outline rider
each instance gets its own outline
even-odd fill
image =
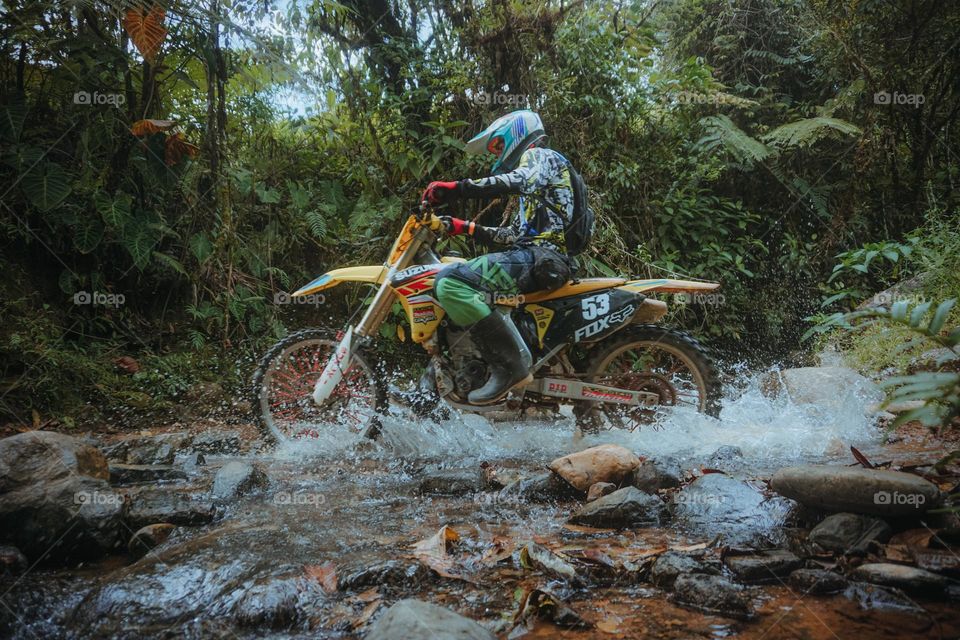
[[[430,182],[422,197],[432,205],[443,204],[459,198],[486,198],[509,194],[520,194],[518,213],[508,227],[487,227],[449,216],[439,218],[448,234],[455,235],[466,233],[485,244],[504,246],[500,251],[446,266],[437,276],[434,286],[437,300],[455,325],[470,328],[472,337],[488,366],[491,375],[483,386],[470,392],[467,399],[473,404],[492,404],[512,389],[531,381],[532,356],[509,315],[493,309],[492,300],[533,292],[558,289],[572,276],[571,263],[566,253],[564,232],[574,216],[574,194],[571,181],[572,167],[563,155],[544,146],[546,136],[540,116],[529,110],[518,110],[501,117],[467,143],[466,152],[474,154],[490,152],[496,155],[491,177],[450,182]]]

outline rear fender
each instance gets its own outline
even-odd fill
[[[713,291],[721,287],[719,283],[670,279],[649,279],[647,280],[635,280],[627,282],[619,288],[638,293],[701,293]]]

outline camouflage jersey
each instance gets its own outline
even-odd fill
[[[561,154],[548,148],[532,147],[523,153],[515,170],[486,178],[465,180],[461,182],[462,195],[469,197],[493,197],[506,194],[520,194],[519,209],[510,226],[519,238],[532,238],[536,244],[548,243],[561,251],[565,252],[564,231],[572,220],[574,211],[574,198],[568,162]],[[552,206],[545,206],[544,200]]]

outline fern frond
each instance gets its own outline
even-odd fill
[[[771,148],[747,134],[725,115],[718,115],[705,118],[700,121],[701,125],[705,128],[706,135],[698,141],[697,145],[710,150],[722,148],[728,151],[740,162],[748,166],[761,162],[776,154],[776,150]]]
[[[861,129],[849,122],[835,118],[823,116],[804,119],[782,125],[762,136],[762,140],[778,148],[783,148],[809,146],[834,131],[844,135],[856,135],[861,133]]]

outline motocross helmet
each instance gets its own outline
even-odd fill
[[[505,115],[497,119],[484,130],[467,142],[465,150],[471,154],[480,154],[486,152],[494,153],[497,157],[491,169],[493,174],[513,170],[517,165],[521,156],[525,150],[540,142],[546,137],[542,121],[537,114],[529,110],[518,110]]]

